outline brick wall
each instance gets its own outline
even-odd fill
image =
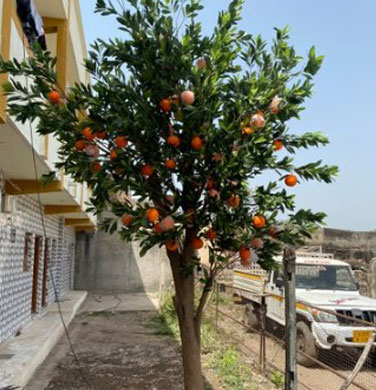
[[[25,326],[32,318],[31,308],[35,242],[37,236],[41,237],[40,242],[37,305],[35,316],[46,310],[42,306],[42,293],[44,262],[45,251],[47,251],[50,267],[59,297],[72,288],[74,258],[75,236],[73,229],[65,227],[62,218],[45,216],[46,238],[42,227],[38,203],[30,197],[18,197],[16,203],[16,214],[0,214],[0,342],[15,334]],[[55,301],[51,275],[48,269],[47,276],[47,305]],[[26,266],[24,263],[25,235],[29,233],[29,247]]]

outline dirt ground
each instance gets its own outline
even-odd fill
[[[81,367],[79,370],[64,335],[24,390],[173,390],[183,390],[183,382],[180,346],[172,337],[158,334],[151,320],[156,316],[157,301],[143,294],[137,295],[110,296],[90,295],[69,328],[69,333]],[[209,368],[208,356],[203,355],[203,366],[207,390],[231,390],[220,385],[214,371]],[[252,385],[243,390],[269,390],[275,387],[255,372],[252,376]]]
[[[65,337],[61,339],[45,362],[38,370],[25,389],[31,390],[160,390],[169,388],[178,390],[182,389],[181,363],[178,344],[169,337],[157,335],[149,323],[156,313],[152,311],[131,311],[113,310],[105,311],[81,312],[75,319],[69,329],[73,345],[81,365],[81,370],[77,370],[77,365],[70,350],[69,345]],[[97,297],[91,296],[86,304],[88,308]],[[86,384],[82,372],[86,378]]]

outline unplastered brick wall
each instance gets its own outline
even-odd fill
[[[52,282],[54,281],[57,293],[60,299],[62,294],[72,288],[74,260],[75,235],[72,228],[65,227],[63,219],[58,217],[48,216],[44,217],[46,232],[45,236],[40,214],[40,209],[37,201],[30,197],[17,197],[16,204],[16,212],[12,214],[0,213],[0,342],[15,334],[23,328],[32,318],[31,308],[36,237],[40,237],[39,258],[37,301],[35,315],[42,314],[46,307],[42,307],[42,296],[45,255],[48,263],[46,283],[46,301],[47,305],[55,301],[55,295]],[[29,234],[27,257],[25,257],[25,234]]]

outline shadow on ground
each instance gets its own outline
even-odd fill
[[[25,389],[30,390],[158,390],[166,389],[183,390],[182,368],[179,344],[171,338],[158,334],[153,326],[152,320],[156,313],[150,310],[134,311],[135,304],[131,302],[124,303],[124,299],[135,299],[135,297],[123,295],[116,300],[110,297],[100,298],[98,303],[98,296],[89,296],[83,311],[76,318],[69,329],[74,347],[82,367],[79,370],[65,337],[63,337],[44,363],[38,370]],[[101,305],[107,305],[110,301],[119,302],[119,298],[122,302],[115,308],[100,310]],[[148,298],[145,294],[143,298],[137,297],[140,301],[140,307],[146,307],[153,302],[147,302]],[[208,382],[206,390],[215,390]],[[86,311],[87,308],[93,309],[94,306],[97,310]],[[127,306],[133,310],[126,310]]]

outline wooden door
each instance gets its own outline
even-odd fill
[[[40,253],[40,249],[41,237],[37,236],[35,238],[34,252],[33,273],[32,294],[31,312],[34,313],[37,311],[38,299],[38,289],[39,273]]]
[[[43,269],[42,290],[42,307],[48,306],[47,305],[47,296],[48,292],[47,289],[48,269],[49,260],[50,254],[49,250],[51,249],[49,247],[50,239],[48,238],[45,239],[44,254]]]

